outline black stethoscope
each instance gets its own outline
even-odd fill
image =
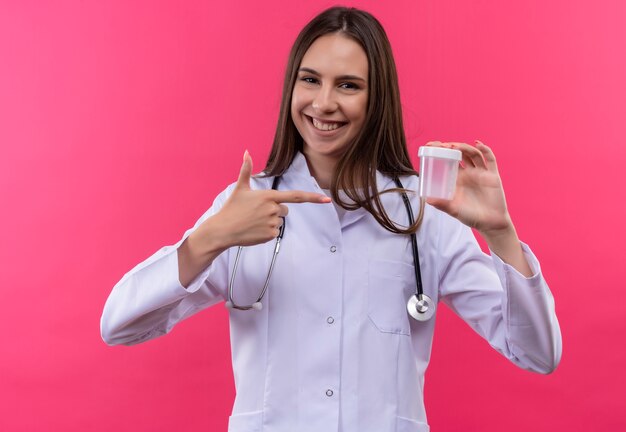
[[[409,299],[407,303],[407,310],[410,316],[419,321],[426,321],[434,315],[436,307],[432,299],[423,292],[420,267],[419,262],[419,255],[416,234],[412,233],[411,238],[416,284],[416,291]],[[262,310],[262,305],[261,301],[267,291],[278,253],[279,253],[281,241],[284,235],[286,221],[284,217],[276,240],[273,255],[264,285],[256,301],[250,305],[240,305],[236,304],[233,298],[233,290],[239,262],[243,247],[239,245],[228,289],[228,299],[225,306],[230,309],[247,310],[253,309],[258,310]],[[405,205],[409,221],[409,225],[413,225],[414,221],[414,217],[410,202],[405,192],[402,192],[402,198]],[[273,179],[272,189],[277,190],[281,177],[278,176]],[[398,178],[393,178],[397,188],[404,189],[403,185]]]

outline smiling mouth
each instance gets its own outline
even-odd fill
[[[306,116],[315,129],[322,131],[333,131],[343,126],[348,123],[346,122],[322,121],[318,119],[308,116]]]

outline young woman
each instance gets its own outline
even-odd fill
[[[530,248],[518,240],[506,203],[494,155],[484,144],[430,143],[460,150],[463,156],[454,200],[421,202],[415,194],[419,182],[407,153],[394,60],[385,32],[376,19],[364,11],[333,7],[313,19],[298,36],[289,58],[278,125],[271,154],[262,175],[252,176],[252,159],[246,151],[238,181],[227,188],[176,245],[162,249],[127,273],[111,292],[102,316],[102,336],[108,344],[136,344],[169,332],[177,322],[223,300],[229,307],[233,366],[237,391],[229,431],[428,431],[423,401],[423,377],[429,360],[435,320],[407,313],[407,302],[415,294],[417,282],[430,299],[430,313],[442,300],[503,355],[520,367],[542,373],[551,373],[560,361],[561,338],[552,297]],[[482,254],[469,227],[475,228],[490,246],[491,256]],[[275,237],[282,237],[279,255],[275,255]],[[416,233],[417,259],[410,234]],[[419,215],[411,224],[410,213]]]

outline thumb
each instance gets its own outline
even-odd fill
[[[449,213],[450,203],[450,202],[451,201],[437,198],[426,198],[426,203],[438,209],[447,213]]]
[[[250,189],[250,179],[252,171],[252,160],[247,150],[246,150],[243,157],[243,162],[237,182],[236,189]]]

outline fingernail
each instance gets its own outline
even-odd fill
[[[249,153],[247,149],[246,149],[243,156],[243,160],[245,161],[247,156],[249,155]]]

